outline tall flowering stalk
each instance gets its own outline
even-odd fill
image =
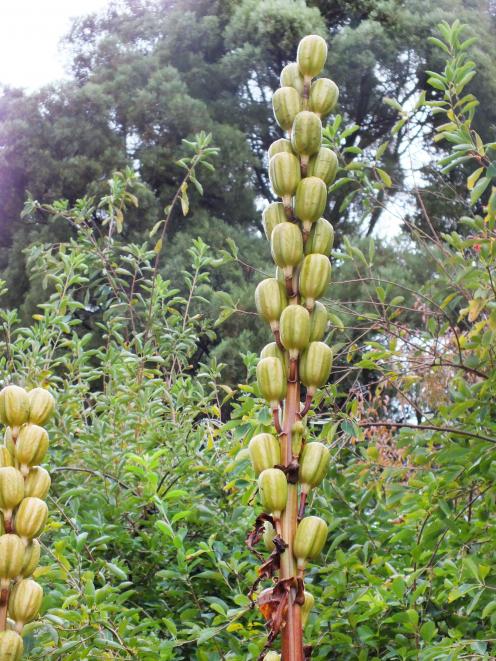
[[[315,392],[328,381],[332,364],[332,350],[323,342],[328,320],[327,310],[319,301],[329,283],[331,267],[329,259],[334,237],[332,225],[322,217],[327,203],[327,187],[334,179],[337,168],[337,158],[333,151],[321,146],[323,118],[331,112],[337,102],[338,88],[332,80],[325,78],[313,79],[321,72],[327,57],[327,44],[319,35],[308,35],[298,45],[297,62],[285,66],[281,73],[281,86],[272,97],[275,119],[286,135],[272,144],[269,150],[269,175],[273,191],[282,200],[268,205],[263,214],[264,228],[277,269],[275,277],[264,280],[258,285],[255,295],[258,312],[270,325],[275,341],[263,348],[257,367],[257,379],[260,391],[271,407],[275,434],[259,434],[250,441],[249,452],[258,481],[261,500],[265,513],[258,517],[256,525],[247,542],[252,550],[262,538],[271,553],[259,569],[260,580],[273,578],[273,585],[260,593],[257,602],[269,626],[268,642],[261,656],[267,660],[300,661],[311,656],[311,647],[303,644],[303,625],[313,604],[313,596],[304,589],[305,566],[320,554],[327,538],[327,525],[320,517],[306,515],[307,494],[320,483],[326,472],[330,457],[328,448],[318,442],[306,442],[306,416],[311,407]],[[281,653],[268,650],[280,634]]]
[[[0,419],[6,426],[4,444],[0,448],[0,659],[16,661],[22,657],[23,643],[21,635],[25,624],[36,618],[43,598],[43,589],[31,577],[38,564],[40,556],[40,544],[37,538],[45,526],[48,510],[45,502],[51,483],[49,473],[41,465],[48,448],[48,435],[43,426],[52,414],[54,403],[52,395],[45,389],[35,388],[27,392],[21,387],[10,385],[0,391]]]

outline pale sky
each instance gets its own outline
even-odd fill
[[[65,60],[63,53],[59,49],[59,41],[67,32],[71,24],[70,18],[101,9],[108,4],[108,0],[0,0],[0,84],[25,87],[32,89],[65,76],[64,68]]]

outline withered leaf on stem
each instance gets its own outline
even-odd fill
[[[252,551],[259,559],[263,559],[263,555],[254,548],[259,543],[263,536],[264,532],[264,524],[267,522],[274,526],[274,521],[272,515],[265,513],[263,513],[258,516],[252,529],[249,533],[245,541],[245,543],[250,551]]]

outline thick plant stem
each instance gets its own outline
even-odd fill
[[[5,631],[7,627],[6,624],[7,620],[7,616],[9,596],[9,587],[2,589],[0,593],[0,632]]]
[[[300,606],[295,603],[296,591],[296,580],[294,585],[290,590],[285,626],[282,631],[282,661],[304,661],[303,637]],[[281,525],[284,540],[288,546],[281,558],[280,579],[287,579],[297,576],[293,553],[293,541],[297,525],[298,503],[298,487],[294,484],[289,484],[287,505],[282,517]],[[281,437],[281,455],[284,465],[287,466],[292,462],[291,431],[293,426],[298,419],[300,404],[300,387],[298,381],[288,383],[283,422],[283,433]]]

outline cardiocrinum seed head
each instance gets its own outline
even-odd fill
[[[310,254],[305,257],[302,263],[299,275],[299,292],[305,299],[305,306],[311,311],[314,306],[315,300],[324,294],[329,282],[331,270],[331,266],[327,256],[319,254]]]
[[[315,222],[322,216],[325,210],[327,202],[327,189],[323,180],[317,177],[311,176],[305,178],[300,181],[297,187],[295,197],[295,212],[297,217],[302,221],[305,233],[309,233],[313,222]]]
[[[21,387],[13,385],[8,385],[0,391],[0,417],[1,421],[13,428],[17,428],[23,424],[28,420],[29,410],[29,401],[27,392]]]
[[[296,115],[301,109],[301,100],[300,96],[295,88],[288,86],[278,88],[274,94],[273,93],[272,101],[274,116],[277,122],[283,131],[289,131],[291,128]]]
[[[266,433],[259,433],[250,440],[248,447],[250,457],[254,471],[257,476],[264,470],[268,468],[272,468],[276,465],[281,463],[281,455],[279,442],[272,434]]]
[[[311,230],[305,245],[305,254],[317,253],[329,256],[331,252],[334,242],[334,230],[331,224],[324,218],[319,218],[312,226]]]
[[[18,661],[22,658],[24,647],[22,637],[15,631],[10,630],[0,631],[0,659],[4,659],[6,661]]]
[[[297,63],[293,62],[294,63],[290,63],[283,68],[280,75],[280,81],[281,87],[289,86],[295,88],[300,96],[302,96],[304,91],[304,80]]]
[[[262,505],[265,511],[271,513],[275,520],[279,519],[286,506],[288,489],[287,486],[287,480],[284,472],[276,468],[270,468],[261,472],[258,479],[258,483]]]
[[[24,480],[21,473],[15,467],[2,467],[0,470],[0,509],[9,511],[16,507],[22,500],[24,496]]]
[[[268,152],[269,161],[275,154],[283,152],[293,154],[295,153],[291,144],[291,141],[285,138],[280,138],[272,143],[269,147]]]
[[[47,470],[40,466],[35,466],[30,469],[28,474],[25,479],[25,497],[32,496],[44,499],[48,493],[51,485],[51,479]]]
[[[313,176],[319,178],[328,186],[334,181],[338,167],[338,159],[334,151],[326,147],[321,147],[317,153],[310,158],[307,171],[308,176]]]
[[[330,347],[322,342],[311,342],[301,356],[299,367],[299,376],[302,382],[306,387],[309,394],[313,396],[317,389],[323,386],[327,381],[331,372],[333,355]]]
[[[327,330],[328,322],[328,312],[324,305],[317,300],[310,315],[310,342],[322,340]]]
[[[281,197],[285,207],[290,206],[292,197],[296,191],[301,179],[300,163],[298,158],[293,154],[285,152],[278,152],[269,160],[269,177],[272,189],[275,194]]]
[[[263,397],[270,403],[272,410],[277,410],[280,401],[284,399],[286,395],[287,385],[286,375],[282,364],[279,359],[272,357],[268,357],[259,360],[256,371],[258,386]]]
[[[297,64],[302,75],[306,78],[312,78],[318,75],[324,66],[327,58],[327,45],[325,40],[321,37],[317,35],[308,35],[301,40],[298,46],[297,53]]]
[[[14,465],[13,464],[13,458],[11,454],[6,446],[0,446],[0,467],[5,467]]]
[[[38,497],[28,497],[23,499],[19,506],[15,516],[15,531],[20,537],[26,540],[39,536],[45,526],[48,514],[48,509],[46,503]]]
[[[327,538],[328,528],[324,520],[319,517],[314,516],[310,516],[302,519],[298,525],[293,544],[293,552],[297,562],[298,570],[304,569],[306,562],[317,557],[323,549]]]
[[[9,615],[16,623],[16,628],[22,629],[23,625],[35,619],[38,614],[43,598],[43,591],[40,585],[31,579],[22,579],[15,587],[9,599]]]
[[[270,521],[265,521],[264,524],[263,542],[267,551],[273,551],[275,547],[274,540],[275,535],[276,537],[276,531]]]
[[[255,301],[257,310],[260,316],[268,322],[273,331],[278,330],[279,326],[279,319],[283,310],[288,304],[286,289],[276,278],[268,278],[259,283],[255,291]]]
[[[284,270],[285,277],[291,277],[294,267],[297,266],[303,257],[303,240],[301,231],[299,227],[293,223],[285,222],[277,225],[274,229],[271,236],[271,251],[275,264]]]
[[[24,556],[24,544],[18,535],[14,534],[4,534],[0,536],[0,584],[4,581],[16,578],[20,573],[22,568]]]
[[[296,359],[301,351],[305,349],[309,343],[310,331],[310,316],[306,308],[300,305],[290,305],[282,312],[280,320],[280,334],[281,342],[285,348],[289,353],[290,359]]]
[[[309,615],[315,604],[315,600],[312,594],[306,590],[304,592],[304,602],[301,607],[302,625],[304,627],[308,619]]]
[[[41,545],[37,539],[31,539],[25,546],[22,568],[21,567],[20,575],[25,578],[31,576],[37,567],[39,563],[41,552]]]
[[[287,221],[287,217],[285,212],[284,205],[280,202],[273,202],[264,209],[262,216],[262,221],[266,237],[270,242],[271,238],[271,235],[276,225]]]
[[[55,404],[55,400],[49,391],[43,388],[38,387],[33,389],[28,392],[29,406],[29,422],[39,425],[44,425],[50,417],[53,412]]]
[[[336,84],[331,80],[327,78],[320,78],[312,83],[310,90],[309,101],[309,109],[315,113],[320,117],[326,117],[335,107],[339,97],[339,90]]]
[[[260,354],[260,358],[272,357],[276,358],[280,360],[284,370],[285,375],[286,379],[289,372],[289,354],[278,346],[276,342],[272,342],[264,346]]]
[[[320,119],[316,114],[310,111],[302,111],[296,115],[292,126],[291,137],[291,143],[295,152],[300,155],[302,170],[305,174],[310,156],[317,153],[321,147],[322,127]]]
[[[330,459],[330,453],[327,447],[319,442],[306,443],[300,458],[299,473],[299,480],[301,484],[301,489],[303,493],[307,493],[313,488],[319,485],[327,472]]]
[[[45,455],[48,448],[48,434],[44,428],[35,424],[29,423],[24,425],[20,428],[15,451],[17,460],[21,466],[21,471],[26,475],[29,467],[41,463]]]

